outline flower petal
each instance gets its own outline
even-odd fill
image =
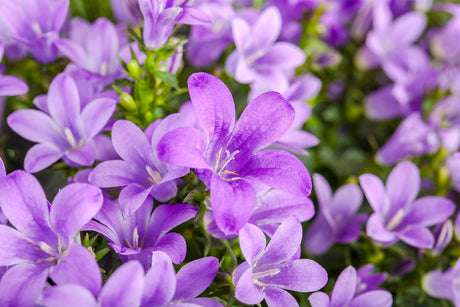
[[[252,259],[261,253],[265,249],[266,245],[266,239],[264,233],[256,226],[252,224],[247,223],[244,227],[240,229],[239,234],[239,240],[241,251],[244,257],[247,262],[252,264]]]
[[[188,299],[194,298],[201,294],[212,282],[219,269],[219,262],[217,258],[213,257],[204,257],[188,263],[180,269],[176,276],[177,280],[176,289],[173,300]]]
[[[127,120],[119,120],[114,125],[112,129],[112,141],[115,149],[122,159],[137,166],[143,170],[147,164],[149,166],[151,150],[149,141],[141,129],[131,122]],[[127,144],[127,140],[129,140],[129,144]]]
[[[385,188],[381,180],[376,176],[372,174],[364,174],[359,177],[359,181],[362,188],[370,205],[374,211],[379,213],[383,211],[386,197],[386,193]]]
[[[84,108],[81,113],[81,119],[85,132],[86,138],[91,139],[102,130],[107,123],[111,117],[115,109],[116,103],[113,99],[107,98],[98,98],[88,103]]]
[[[155,245],[155,250],[165,252],[169,257],[174,264],[178,264],[182,263],[185,258],[186,252],[186,243],[184,238],[179,234],[172,232],[173,233],[168,233],[162,236]]]
[[[266,48],[271,45],[277,40],[279,36],[281,31],[282,23],[281,15],[278,9],[274,6],[271,6],[266,9],[262,11],[252,28],[251,39],[251,45],[257,48]]]
[[[369,217],[368,223],[367,221],[366,231],[369,236],[374,240],[378,241],[379,242],[389,242],[393,241],[397,237],[393,233],[388,231],[383,223],[382,218],[379,214],[375,213]]]
[[[411,209],[407,214],[403,221],[404,224],[427,226],[431,226],[439,224],[446,220],[450,216],[454,213],[455,209],[455,204],[450,200],[446,198],[434,196],[429,196],[420,198],[415,201]]]
[[[392,295],[388,291],[382,290],[374,290],[360,295],[353,299],[353,301],[347,306],[352,307],[365,307],[372,306],[387,307],[391,307],[393,302]]]
[[[92,293],[83,287],[76,285],[70,284],[66,284],[61,286],[49,287],[43,292],[42,302],[44,306],[53,307],[59,307],[63,306],[70,307],[97,307],[96,301]]]
[[[7,121],[11,129],[24,138],[33,142],[42,143],[46,142],[58,144],[59,140],[63,138],[60,134],[60,129],[52,118],[43,112],[37,110],[25,109],[14,112],[8,116]]]
[[[145,275],[145,286],[142,301],[142,305],[151,305],[162,306],[168,304],[172,299],[174,295],[176,287],[176,276],[174,268],[168,255],[160,251],[152,253],[152,265]]]
[[[122,160],[112,160],[103,162],[97,165],[90,174],[88,180],[91,183],[97,186],[104,188],[110,187],[125,186],[136,180],[133,174],[133,170],[132,166],[128,163]]]
[[[414,247],[420,248],[431,249],[434,244],[434,237],[430,231],[426,228],[422,226],[417,226],[415,227],[411,227],[403,231],[398,233],[397,235],[401,240],[410,245]]]
[[[22,95],[28,92],[28,88],[27,84],[20,79],[16,77],[10,76],[1,76],[0,74],[0,96],[11,96]]]
[[[78,118],[81,110],[80,107],[80,100],[77,87],[73,78],[63,73],[55,77],[51,83],[49,88],[47,97],[48,103],[48,108],[51,115],[61,128],[68,128],[75,127],[77,118]]]
[[[291,294],[284,290],[272,287],[265,289],[264,293],[265,295],[265,300],[268,306],[273,307],[283,307],[287,306],[294,307],[299,306],[298,302],[296,300]]]
[[[330,307],[336,307],[347,306],[352,300],[355,294],[357,285],[357,275],[356,270],[352,266],[348,266],[339,276],[335,284],[334,288],[332,292],[331,297]]]
[[[30,148],[25,157],[24,162],[24,169],[30,173],[34,173],[42,170],[46,168],[54,163],[60,159],[64,154],[59,148],[51,144],[41,143],[43,144],[37,144]]]
[[[390,199],[392,210],[396,210],[393,208],[402,208],[406,205],[412,203],[418,195],[420,186],[420,174],[418,169],[416,165],[410,161],[406,161],[398,164],[392,171],[388,177],[386,184],[387,192]]]
[[[326,293],[322,292],[316,292],[314,293],[308,297],[308,299],[312,307],[329,307],[330,301],[329,297]]]
[[[0,225],[0,246],[3,246],[0,250],[0,266],[9,266],[19,264],[25,262],[28,260],[32,261],[36,261],[38,257],[34,255],[38,253],[34,249],[34,244],[26,240],[20,232],[13,228],[5,225]]]
[[[119,196],[119,200],[120,208],[124,213],[128,214],[132,214],[148,199],[151,189],[150,187],[148,188],[141,187],[136,184],[130,184],[122,189]],[[151,202],[151,197],[150,200]]]
[[[264,294],[253,282],[252,273],[252,269],[247,269],[242,275],[239,279],[236,285],[235,290],[235,297],[240,301],[246,304],[257,304],[261,302],[264,298]]]

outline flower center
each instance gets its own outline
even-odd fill
[[[156,185],[157,184],[162,180],[162,178],[159,172],[154,170],[149,166],[147,164],[146,169],[146,170],[149,175],[148,180],[154,184]]]
[[[70,128],[66,127],[63,131],[65,138],[71,147],[72,151],[77,151],[81,150],[84,144],[85,140],[84,138],[80,139],[78,143],[77,142],[75,137]]]
[[[33,247],[37,250],[45,252],[47,254],[51,256],[49,257],[43,258],[36,261],[37,264],[44,262],[51,262],[52,265],[57,265],[61,263],[65,259],[69,252],[69,249],[64,249],[61,242],[59,235],[58,236],[58,246],[57,250],[53,249],[50,245],[43,241],[37,242],[37,246]]]
[[[231,153],[227,150],[225,150],[225,158],[222,158],[222,148],[221,148],[218,153],[218,154],[214,170],[223,180],[230,181],[240,179],[239,174],[233,171],[227,170],[225,169],[228,165],[230,162],[234,160],[236,155],[241,151],[237,150],[232,153]]]

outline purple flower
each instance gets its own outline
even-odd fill
[[[382,282],[382,275],[373,275],[377,278],[373,278],[370,276],[369,268],[370,268],[372,272],[372,267],[366,267],[365,272],[358,270],[358,272],[351,266],[349,266],[340,274],[333,289],[330,298],[325,292],[317,292],[309,296],[309,301],[312,307],[351,307],[368,306],[391,307],[393,300],[391,295],[387,290],[376,289],[377,285]],[[360,289],[367,288],[368,290],[364,291]],[[364,276],[369,279],[363,279]]]
[[[431,111],[429,117],[429,123],[435,130],[442,144],[442,147],[452,152],[454,152],[460,149],[460,103],[459,96],[455,95],[450,95],[438,101]]]
[[[235,297],[242,302],[248,304],[259,304],[264,298],[268,306],[299,306],[293,296],[285,290],[304,292],[315,291],[323,287],[327,282],[327,273],[318,263],[307,259],[292,259],[298,251],[302,237],[302,229],[299,220],[295,217],[290,217],[281,224],[268,245],[266,245],[265,234],[256,226],[248,224],[240,230],[239,235],[241,250],[246,260],[233,271],[233,282],[235,286]]]
[[[190,205],[181,204],[171,205],[160,205],[152,213],[153,205],[152,201],[146,201],[132,214],[124,214],[117,203],[106,198],[101,209],[95,216],[96,221],[92,221],[85,225],[84,229],[97,231],[109,240],[109,244],[119,255],[120,259],[124,262],[131,260],[139,260],[146,270],[151,266],[151,255],[152,251],[162,251],[168,254],[174,263],[179,264],[184,260],[186,252],[186,243],[183,237],[176,233],[167,233],[174,228],[192,218],[196,215],[197,208]]]
[[[96,261],[86,248],[74,242],[75,235],[79,232],[81,227],[88,222],[99,211],[103,200],[101,190],[89,184],[70,184],[59,191],[50,206],[42,188],[35,177],[23,171],[17,170],[5,177],[0,183],[0,200],[1,208],[8,220],[15,228],[0,225],[0,266],[11,266],[0,281],[0,304],[11,306],[33,305],[45,284],[46,278],[50,277],[56,284],[79,284],[86,287],[95,295],[101,288],[101,277],[92,278],[94,272],[98,272],[99,268]]]
[[[20,95],[24,94],[28,92],[28,85],[18,78],[17,77],[9,76],[2,75],[0,69],[0,97],[3,96],[13,96]],[[1,62],[4,52],[4,46],[0,40],[0,62]]]
[[[274,7],[269,7],[262,12],[252,27],[242,18],[234,18],[232,25],[232,29],[236,50],[230,54],[226,61],[226,70],[231,75],[240,83],[250,83],[261,92],[275,90],[273,91],[283,92],[287,90],[289,86],[289,80],[294,73],[296,68],[304,63],[306,57],[303,51],[298,47],[292,44],[285,42],[275,42],[279,37],[281,29],[281,17],[279,11]]]
[[[43,63],[49,63],[54,61],[58,53],[58,51],[54,43],[59,36],[59,32],[66,18],[69,5],[69,0],[45,0],[41,1],[29,0],[20,0],[18,1],[3,1],[0,6],[0,14],[8,29],[8,36],[18,42],[27,47],[37,60]]]
[[[211,207],[218,226],[225,234],[236,234],[239,230],[250,218],[256,201],[256,194],[253,183],[261,183],[276,189],[295,195],[307,197],[311,190],[310,176],[303,163],[290,153],[278,150],[261,150],[275,141],[291,126],[294,115],[293,107],[277,93],[271,92],[259,96],[247,106],[239,120],[235,124],[235,112],[233,99],[229,90],[220,80],[206,73],[196,73],[191,76],[188,81],[191,100],[204,132],[191,127],[178,128],[166,134],[158,144],[159,159],[171,164],[196,168],[197,174],[211,191]]]
[[[341,187],[333,195],[330,187],[325,178],[318,174],[313,174],[313,182],[319,205],[320,210],[315,220],[306,233],[304,241],[305,246],[308,251],[314,254],[324,254],[335,242],[344,243],[350,243],[358,239],[362,228],[361,224],[367,220],[367,214],[363,214],[355,215],[359,209],[362,203],[362,193],[358,185],[352,184],[348,184]]]
[[[440,143],[437,135],[435,129],[431,126],[424,122],[420,113],[413,113],[404,119],[392,136],[383,147],[379,149],[376,159],[380,163],[387,165],[395,163],[403,159],[420,155],[436,152],[439,148]]]
[[[110,0],[114,16],[118,21],[129,24],[137,25],[141,19],[141,15],[138,3],[138,0]]]
[[[169,38],[175,24],[188,24],[193,25],[209,23],[210,21],[207,15],[200,10],[194,7],[186,5],[189,0],[170,0],[166,1],[158,0],[139,0],[139,6],[144,18],[143,37],[145,45],[150,49],[154,50],[159,48],[165,44]]]
[[[161,202],[165,202],[177,194],[177,190],[176,179],[185,175],[189,172],[189,168],[183,167],[171,166],[164,162],[160,161],[158,157],[157,146],[159,140],[168,132],[176,128],[181,126],[181,115],[177,114],[173,114],[162,120],[160,124],[154,129],[150,139],[134,124],[126,120],[117,121],[113,127],[112,132],[112,142],[115,149],[123,160],[112,160],[104,162],[96,166],[89,178],[89,182],[97,186],[106,188],[122,186],[123,188],[119,197],[120,208],[126,213],[132,213],[150,196]],[[130,140],[129,144],[125,140]]]
[[[24,163],[25,170],[32,172],[37,172],[49,166],[61,158],[72,165],[92,165],[95,159],[95,143],[93,139],[102,129],[113,114],[115,107],[115,101],[108,98],[95,99],[82,109],[77,88],[72,78],[64,74],[59,74],[51,83],[47,97],[47,104],[48,114],[42,111],[26,109],[17,111],[8,116],[7,121],[11,129],[26,139],[39,143],[31,148],[26,155]]]
[[[460,306],[460,295],[459,291],[458,282],[457,282],[460,277],[460,257],[454,266],[449,269],[443,273],[441,270],[435,270],[428,273],[423,277],[422,284],[423,289],[427,292],[430,296],[442,299],[447,299],[453,302],[456,307]]]
[[[454,187],[457,191],[460,191],[460,152],[455,152],[454,154],[446,159],[446,166],[450,176],[450,179]]]
[[[91,25],[83,19],[76,18],[71,21],[70,39],[60,39],[56,41],[56,45],[60,52],[67,57],[80,68],[94,75],[95,82],[99,82],[104,86],[110,84],[117,78],[122,76],[121,67],[120,63],[117,57],[120,50],[123,45],[123,40],[116,28],[110,21],[104,18],[99,18]]]
[[[435,239],[427,227],[439,224],[445,221],[455,210],[455,205],[448,199],[435,196],[429,196],[416,199],[420,186],[420,175],[417,166],[411,162],[401,162],[393,169],[388,178],[385,186],[377,176],[370,174],[361,175],[359,179],[364,192],[374,212],[370,217],[367,223],[367,233],[373,240],[386,246],[391,245],[400,240],[414,247],[431,249],[435,243]]]

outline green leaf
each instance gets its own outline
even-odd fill
[[[155,71],[154,75],[163,82],[169,86],[173,87],[173,88],[178,90],[179,88],[179,86],[177,78],[175,75],[168,72],[160,71]]]
[[[95,254],[96,256],[96,260],[99,261],[101,259],[111,250],[110,247],[106,247],[100,250]]]

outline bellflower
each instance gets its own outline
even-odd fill
[[[79,284],[86,287],[94,294],[100,290],[101,284],[101,277],[92,278],[94,271],[98,273],[99,269],[96,261],[87,249],[74,242],[74,237],[83,225],[87,223],[99,211],[103,200],[101,190],[89,184],[71,184],[60,190],[50,205],[40,184],[32,175],[21,170],[17,170],[3,178],[0,185],[0,202],[1,208],[8,220],[15,228],[0,224],[0,266],[11,266],[0,281],[0,304],[11,306],[33,305],[45,284],[47,277],[51,278],[56,284]]]
[[[96,150],[93,138],[98,134],[113,114],[115,107],[115,101],[108,98],[95,99],[82,109],[77,88],[72,78],[64,74],[59,74],[51,83],[47,97],[48,114],[42,111],[26,109],[17,111],[8,116],[7,121],[11,129],[26,139],[39,143],[31,148],[26,155],[24,162],[24,169],[30,172],[37,172],[49,166],[61,158],[72,165],[93,165]]]
[[[441,270],[435,270],[430,272],[425,275],[422,281],[422,287],[430,296],[442,299],[447,299],[453,302],[456,307],[460,307],[460,294],[458,286],[458,280],[460,277],[460,257],[454,266],[450,268],[446,271],[443,274]]]
[[[299,220],[295,217],[290,217],[281,224],[268,245],[266,245],[265,236],[262,231],[252,224],[248,224],[239,231],[240,248],[246,260],[233,271],[233,282],[235,286],[235,298],[246,304],[259,304],[264,298],[268,306],[299,306],[293,296],[285,290],[304,292],[315,291],[323,287],[327,282],[327,273],[318,263],[307,259],[292,259],[297,252],[302,238],[302,229]]]
[[[179,264],[184,260],[186,252],[186,243],[183,237],[176,233],[167,233],[175,227],[194,217],[197,212],[197,208],[190,205],[181,204],[171,205],[160,205],[152,212],[153,206],[153,202],[147,200],[139,207],[137,211],[131,214],[124,214],[117,203],[106,198],[101,209],[95,216],[96,221],[89,222],[84,228],[86,230],[91,230],[99,232],[109,241],[109,245],[113,248],[123,262],[131,260],[139,260],[145,269],[149,268],[151,264],[151,255],[152,251],[163,251],[168,254],[174,263]]]
[[[278,93],[270,92],[259,96],[246,107],[239,120],[235,124],[235,112],[233,98],[227,87],[218,79],[206,73],[195,73],[188,79],[188,86],[191,100],[204,132],[194,128],[179,128],[166,134],[158,145],[159,157],[167,163],[195,168],[200,179],[207,185],[211,192],[211,207],[218,226],[225,234],[235,234],[250,219],[256,200],[256,193],[252,184],[258,182],[293,195],[308,196],[311,190],[311,182],[309,174],[302,162],[290,153],[274,149],[261,150],[275,141],[291,126],[294,115],[294,111],[287,101]]]
[[[158,157],[157,146],[158,142],[167,132],[181,126],[181,115],[177,114],[173,114],[162,120],[160,124],[154,129],[153,133],[149,139],[136,125],[126,120],[117,121],[113,127],[112,132],[112,142],[115,149],[122,159],[106,161],[96,166],[93,172],[90,174],[89,181],[97,186],[105,188],[123,186],[119,198],[120,206],[125,213],[133,213],[148,197],[153,197],[159,201],[164,202],[177,195],[177,187],[175,179],[184,176],[189,172],[189,168],[183,167],[171,166],[164,162],[160,161]],[[127,144],[126,140],[131,140]]]
[[[250,83],[260,90],[261,87],[266,88],[260,92],[273,91],[283,92],[287,90],[289,86],[289,80],[294,73],[296,68],[304,63],[306,57],[303,51],[298,47],[292,44],[285,42],[276,42],[280,34],[282,21],[279,11],[274,7],[270,7],[262,11],[252,28],[243,18],[235,18],[232,23],[232,29],[236,50],[228,56],[225,64],[227,72],[235,78],[238,82],[246,84]]]
[[[348,307],[371,306],[388,307],[392,306],[393,299],[391,295],[388,291],[379,289],[374,289],[378,284],[376,285],[375,281],[379,282],[381,279],[379,275],[376,281],[376,279],[365,280],[361,279],[358,272],[351,266],[349,266],[341,273],[336,281],[335,285],[330,297],[323,292],[317,292],[309,296],[309,301],[312,307]],[[367,291],[363,291],[362,288],[369,288]],[[368,287],[366,281],[370,283],[371,287]]]
[[[0,15],[8,29],[8,36],[17,42],[27,47],[27,48],[39,62],[46,63],[53,62],[58,54],[58,50],[55,45],[55,41],[59,38],[59,32],[66,18],[69,6],[69,0],[45,0],[41,1],[29,0],[20,0],[16,1],[2,1],[0,5]]]
[[[313,174],[313,182],[319,205],[319,213],[313,223],[308,229],[305,236],[305,246],[308,251],[314,254],[324,254],[335,242],[344,243],[350,243],[358,239],[362,228],[361,224],[367,220],[367,214],[356,214],[362,203],[362,193],[358,186],[354,184],[348,184],[340,187],[333,196],[330,186],[325,178],[318,174]]]
[[[167,42],[171,34],[175,24],[188,24],[193,25],[209,23],[210,21],[207,15],[197,8],[187,5],[188,0],[170,0],[166,1],[158,0],[139,0],[139,6],[144,18],[143,37],[145,45],[150,49],[154,50],[159,48]]]
[[[95,82],[102,82],[102,87],[111,83],[117,78],[122,77],[121,66],[117,57],[120,50],[123,46],[123,40],[120,36],[114,24],[107,19],[103,18],[98,18],[91,26],[87,21],[77,18],[72,20],[71,25],[70,39],[60,39],[56,41],[56,45],[60,52],[70,59],[76,65],[80,68],[86,70],[94,75]]]
[[[400,240],[412,246],[419,248],[432,248],[435,242],[434,237],[427,227],[439,224],[445,221],[455,210],[455,205],[448,199],[435,196],[429,196],[416,199],[420,186],[420,175],[417,166],[411,162],[401,162],[393,169],[388,178],[385,186],[377,176],[370,174],[361,175],[359,179],[364,192],[374,212],[370,217],[367,223],[367,234],[375,241],[387,246],[391,245]]]

